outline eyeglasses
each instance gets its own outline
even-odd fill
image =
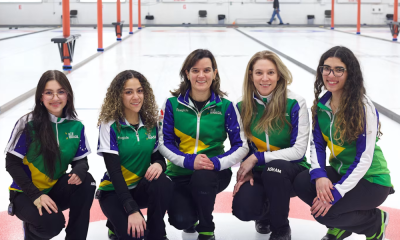
[[[343,76],[344,72],[348,69],[342,67],[338,67],[332,68],[329,66],[319,66],[319,69],[321,73],[323,76],[327,76],[332,72],[335,77],[339,77]]]
[[[52,100],[56,94],[57,96],[57,97],[61,99],[65,99],[67,96],[67,92],[64,90],[60,90],[55,93],[51,91],[47,91],[43,93],[42,94],[43,97],[47,100]]]

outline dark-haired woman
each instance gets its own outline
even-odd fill
[[[166,173],[172,180],[174,184],[173,198],[168,212],[170,224],[178,229],[182,229],[186,232],[199,232],[198,240],[205,240],[215,239],[214,234],[213,212],[216,195],[229,185],[232,173],[229,168],[243,159],[249,150],[243,134],[240,116],[234,104],[221,96],[226,95],[220,89],[220,80],[215,59],[211,51],[199,49],[192,52],[186,59],[181,69],[180,74],[182,80],[179,88],[172,93],[173,97],[167,99],[162,111],[164,118],[162,128],[160,132],[160,152],[169,160]],[[231,145],[231,149],[225,153],[223,144],[228,135]],[[194,226],[198,220],[198,225]]]
[[[6,168],[14,180],[10,188],[10,199],[9,214],[14,214],[24,222],[25,239],[50,239],[59,234],[65,225],[65,219],[62,211],[69,208],[69,221],[66,230],[66,239],[86,239],[88,229],[90,210],[96,185],[95,181],[88,171],[87,155],[91,153],[85,134],[84,125],[77,118],[73,101],[74,97],[70,83],[63,73],[54,70],[45,72],[40,79],[36,89],[34,110],[21,118],[15,126],[6,149]],[[69,164],[73,165],[71,173],[66,173]]]
[[[338,46],[330,49],[321,56],[314,88],[315,95],[314,104],[312,108],[313,126],[311,145],[311,158],[312,166],[311,170],[300,173],[295,180],[295,190],[298,196],[311,207],[311,213],[317,221],[330,228],[323,240],[338,239],[343,239],[354,233],[366,235],[367,239],[384,239],[389,217],[388,213],[377,208],[385,201],[392,188],[391,180],[385,159],[381,149],[376,143],[381,134],[380,130],[379,115],[373,103],[366,95],[363,78],[358,60],[350,50],[344,47]],[[331,153],[329,160],[330,166],[326,166],[326,147],[330,149]],[[322,88],[328,90],[320,98]]]
[[[309,120],[307,106],[304,98],[287,89],[292,81],[292,76],[289,70],[275,53],[268,51],[262,51],[255,54],[250,60],[247,66],[243,87],[243,100],[237,104],[242,118],[245,133],[251,144],[250,156],[243,161],[237,175],[237,182],[233,191],[234,196],[232,208],[235,216],[244,221],[256,220],[256,231],[266,235],[272,230],[270,240],[291,240],[291,230],[288,221],[290,197],[294,197],[292,184],[298,174],[309,168],[305,155],[309,138]]]
[[[163,218],[169,205],[172,193],[172,182],[164,173],[166,165],[163,157],[158,151],[158,134],[157,129],[158,111],[151,85],[144,76],[138,72],[131,70],[127,70],[118,74],[111,83],[102,106],[98,123],[100,127],[98,148],[97,153],[104,158],[107,170],[100,184],[98,197],[102,211],[109,220],[107,225],[113,233],[109,234],[110,238],[121,239],[132,239],[145,237],[146,240],[167,240]],[[141,208],[148,208],[147,215],[147,225],[140,211]]]

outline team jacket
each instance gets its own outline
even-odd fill
[[[120,121],[121,126],[119,132],[115,121],[100,124],[97,154],[103,157],[103,152],[119,155],[122,173],[129,190],[135,188],[139,182],[143,177],[150,166],[151,160],[151,155],[158,150],[158,136],[157,129],[155,126],[149,134],[144,124],[140,118],[140,120],[138,129],[136,130],[131,126],[127,120]],[[109,175],[106,171],[98,189],[108,191],[115,190]]]
[[[56,136],[57,142],[59,146],[61,157],[60,162],[56,161],[54,180],[50,181],[46,172],[42,155],[36,156],[38,155],[36,149],[40,149],[40,146],[38,142],[31,139],[25,133],[19,134],[25,127],[28,124],[32,126],[33,122],[31,116],[27,122],[26,117],[21,118],[16,124],[13,130],[7,146],[5,152],[8,152],[22,159],[21,165],[36,187],[46,195],[56,183],[59,178],[65,173],[72,161],[77,161],[86,157],[91,151],[85,134],[84,125],[79,121],[68,118],[58,118],[49,113],[49,117],[52,123],[53,132]],[[21,189],[14,181],[9,188],[11,190],[22,192]]]
[[[335,116],[330,108],[330,104],[332,93],[328,91],[319,101],[317,108],[317,114],[313,120],[315,124],[310,145],[312,167],[310,170],[311,180],[314,181],[318,178],[327,176],[325,169],[326,163],[326,147],[330,148],[331,154],[329,160],[330,164],[342,177],[340,181],[334,184],[335,188],[331,190],[334,198],[333,204],[340,200],[348,192],[354,188],[362,177],[370,182],[389,187],[392,186],[387,163],[380,148],[376,143],[378,140],[377,135],[379,120],[379,115],[372,102],[369,98],[365,96],[364,103],[365,125],[363,133],[359,135],[358,139],[352,143],[346,142],[341,146],[337,144],[337,142],[332,136],[335,132]]]
[[[305,154],[307,149],[309,138],[309,120],[307,106],[304,98],[288,90],[287,94],[286,119],[292,125],[291,127],[285,122],[284,126],[282,130],[277,129],[261,132],[257,132],[255,128],[261,118],[268,103],[272,98],[272,94],[262,100],[254,95],[254,100],[257,106],[257,112],[255,113],[255,117],[251,125],[251,131],[252,135],[250,148],[250,152],[254,154],[258,159],[258,163],[254,170],[262,170],[265,166],[265,164],[273,160],[282,160],[294,162],[307,168],[311,167],[306,160]],[[242,108],[242,102],[238,102],[238,108],[240,112]]]
[[[189,89],[185,94],[178,97],[170,97],[165,103],[162,110],[164,117],[160,133],[160,151],[162,155],[168,159],[167,169],[166,174],[170,176],[191,175],[194,169],[194,161],[197,154],[206,154],[213,163],[216,171],[224,170],[239,162],[245,157],[248,152],[247,140],[244,136],[240,115],[237,110],[234,104],[227,100],[218,96],[213,92],[211,92],[211,97],[208,103],[198,112],[196,108],[189,98]],[[225,153],[224,149],[224,142],[227,137],[227,133],[231,144],[231,149]]]

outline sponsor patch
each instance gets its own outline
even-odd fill
[[[281,174],[281,170],[273,167],[268,167],[267,171],[276,172]]]

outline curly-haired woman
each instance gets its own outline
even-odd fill
[[[172,92],[173,97],[168,98],[163,108],[164,119],[160,136],[160,152],[169,160],[166,173],[172,180],[174,184],[174,193],[168,213],[170,224],[178,229],[182,229],[186,232],[199,232],[198,240],[208,240],[215,239],[214,234],[213,212],[216,195],[229,185],[232,173],[229,168],[243,159],[248,151],[246,139],[244,138],[240,116],[234,104],[221,96],[226,95],[220,89],[220,80],[215,59],[211,52],[207,50],[199,49],[192,52],[186,59],[181,69],[180,74],[182,80],[179,89]],[[231,145],[230,151],[225,152],[223,144],[228,134]],[[195,226],[198,220],[199,224]]]
[[[245,134],[251,143],[249,157],[243,161],[237,175],[237,183],[234,189],[233,214],[241,220],[246,221],[255,220],[257,232],[266,234],[273,230],[269,240],[286,240],[291,239],[291,232],[288,219],[290,198],[293,194],[292,185],[297,175],[310,167],[305,158],[309,137],[309,120],[307,106],[304,98],[287,89],[292,81],[292,76],[289,70],[275,53],[268,51],[262,51],[255,54],[250,60],[247,66],[243,87],[243,100],[237,104],[242,117]]]
[[[391,180],[385,159],[381,149],[376,143],[381,135],[378,113],[373,103],[365,94],[364,82],[359,62],[353,53],[348,48],[337,46],[330,49],[321,56],[314,86],[315,97],[312,109],[313,127],[311,145],[311,170],[300,173],[295,180],[295,191],[300,198],[311,207],[311,213],[317,221],[330,228],[327,234],[323,239],[343,239],[354,233],[365,235],[369,239],[384,239],[386,227],[388,223],[388,213],[377,208],[385,201],[392,188]],[[329,160],[330,166],[326,166],[326,147],[330,148],[331,154]],[[328,90],[320,98],[322,88]]]
[[[118,74],[111,83],[102,106],[98,122],[100,127],[98,148],[97,153],[104,158],[107,170],[101,182],[97,196],[99,200],[102,211],[108,219],[109,235],[111,239],[131,239],[145,236],[147,240],[167,240],[163,219],[172,195],[172,181],[164,174],[165,168],[165,160],[158,150],[158,138],[157,125],[158,111],[154,95],[149,82],[141,73],[131,70],[127,70]],[[147,214],[148,218],[146,223],[140,211],[141,208],[148,208]]]
[[[38,83],[35,96],[35,106],[32,112],[20,118],[15,126],[6,149],[6,168],[14,180],[10,188],[10,198],[9,215],[15,215],[23,221],[25,239],[50,239],[58,235],[65,225],[65,219],[62,211],[70,208],[68,226],[66,230],[66,239],[86,239],[89,223],[90,210],[93,200],[96,184],[88,169],[87,155],[91,152],[86,138],[84,125],[78,120],[74,105],[74,95],[70,84],[67,78],[62,72],[55,70],[49,70],[42,75]],[[66,173],[70,163],[72,167],[71,173]]]

